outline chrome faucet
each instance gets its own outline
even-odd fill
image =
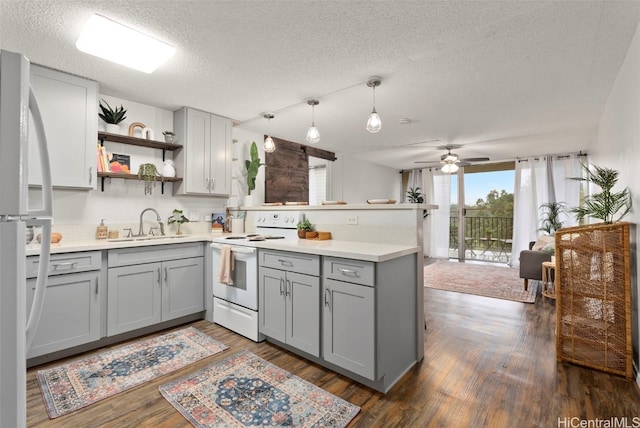
[[[143,217],[145,213],[145,212],[150,211],[154,212],[156,214],[160,229],[160,234],[161,236],[165,236],[164,228],[164,224],[162,223],[161,218],[158,212],[153,208],[146,208],[141,212],[140,217],[140,221],[138,235],[136,236],[144,236],[143,223]]]

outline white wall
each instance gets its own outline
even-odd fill
[[[331,169],[332,178],[331,187],[331,200],[339,200],[351,203],[366,203],[366,199],[394,199],[401,202],[401,175],[398,170],[359,160],[349,156],[336,153],[337,159]]]
[[[640,156],[640,26],[635,35],[611,93],[600,122],[597,140],[589,149],[590,160],[593,164],[614,169],[620,172],[620,184],[630,188],[635,209],[633,213],[623,220],[637,224],[640,223],[640,175],[637,171]],[[638,347],[640,343],[638,328],[639,291],[637,277],[638,255],[632,244],[632,298],[634,350],[634,364],[639,367]],[[639,230],[637,226],[631,240],[637,244]]]

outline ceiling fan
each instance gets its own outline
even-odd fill
[[[459,145],[447,145],[438,147],[438,149],[447,150],[447,153],[442,155],[439,161],[414,161],[417,163],[433,164],[433,166],[442,165],[442,171],[448,173],[453,173],[457,171],[460,166],[469,166],[473,162],[481,162],[491,160],[487,157],[466,158],[462,159],[456,154],[451,152],[451,150],[463,147]]]

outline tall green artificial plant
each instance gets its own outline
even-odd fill
[[[591,183],[597,185],[601,190],[601,192],[592,194],[585,197],[582,202],[581,206],[572,208],[570,211],[576,215],[576,219],[581,223],[586,217],[590,217],[601,220],[605,223],[611,223],[619,221],[631,212],[632,206],[632,201],[629,188],[627,187],[617,192],[612,191],[618,180],[619,172],[612,169],[600,167],[591,164],[591,169],[587,166],[583,165],[584,177],[573,177],[570,179]]]
[[[248,195],[251,195],[252,190],[255,190],[256,184],[256,179],[258,172],[260,166],[264,165],[259,157],[258,148],[255,142],[252,142],[250,149],[250,155],[251,159],[245,161],[247,173]]]

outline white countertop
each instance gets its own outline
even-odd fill
[[[401,245],[351,241],[331,240],[320,240],[293,239],[289,240],[267,240],[254,243],[256,248],[298,252],[310,254],[348,258],[376,262],[380,262],[419,252],[421,247]],[[195,234],[145,240],[127,241],[92,240],[82,241],[62,241],[56,244],[51,244],[51,254],[124,248],[141,247],[156,245],[176,244],[192,242],[210,242],[223,236],[221,233]],[[35,243],[26,246],[26,256],[39,255],[40,244]]]

